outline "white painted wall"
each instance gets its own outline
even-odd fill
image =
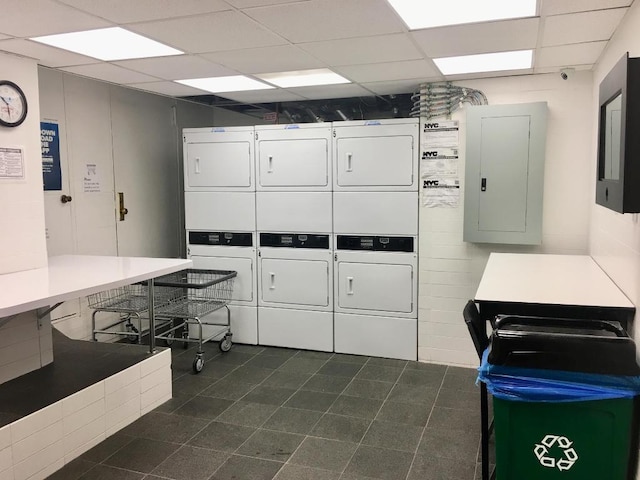
[[[2,230],[0,237],[0,274],[42,267],[46,265],[47,259],[45,235],[44,206],[42,191],[42,179],[39,100],[37,66],[35,61],[0,53],[0,78],[13,81],[25,92],[28,104],[28,114],[23,124],[14,128],[0,127],[0,146],[5,147],[16,146],[24,148],[25,180],[0,180],[0,223]]]
[[[634,2],[600,59],[594,70],[593,97],[593,104],[590,115],[594,121],[590,137],[590,163],[589,167],[590,179],[589,203],[591,207],[590,218],[590,253],[618,286],[636,306],[640,300],[640,214],[620,214],[595,204],[595,190],[597,159],[597,142],[598,94],[599,84],[617,61],[628,51],[631,57],[640,57],[640,37],[638,33],[640,26],[640,2]],[[636,313],[634,335],[636,342],[640,345],[640,328],[637,328],[638,310]],[[639,88],[637,84],[630,88]],[[632,162],[640,159],[631,159]]]
[[[541,246],[513,246],[493,244],[470,244],[462,241],[464,192],[458,208],[420,208],[420,228],[419,324],[418,355],[420,361],[470,366],[477,366],[478,359],[462,317],[462,311],[466,301],[474,296],[490,252],[552,253],[561,254],[584,254],[588,253],[589,215],[592,198],[592,140],[594,125],[593,82],[591,72],[577,72],[569,80],[563,81],[558,74],[510,77],[458,82],[462,85],[479,89],[485,93],[490,104],[512,104],[545,101],[549,104],[544,184],[543,223],[543,242]],[[460,120],[460,178],[464,184],[465,132],[465,108],[454,114],[453,120]]]

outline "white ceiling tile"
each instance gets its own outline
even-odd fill
[[[559,73],[558,67],[537,67],[533,69],[535,74],[545,74],[552,73],[558,75]],[[587,70],[591,70],[592,65],[588,64],[589,65],[568,65],[565,67],[574,69],[577,71]]]
[[[410,33],[428,57],[435,58],[493,52],[532,49],[536,47],[538,35],[539,19],[535,18],[521,19],[452,26],[414,31]]]
[[[397,33],[405,30],[403,24],[385,0],[310,0],[305,2],[248,9],[243,11],[268,28],[294,43],[308,42],[391,33]]]
[[[236,11],[226,11],[217,13],[192,17],[129,25],[129,29],[189,53],[209,52],[284,44],[284,40],[260,26],[250,19]]]
[[[224,51],[211,53],[201,54],[201,56],[212,61],[243,73],[264,73],[322,68],[326,65],[300,49],[291,45],[282,45],[278,46],[238,50]]]
[[[531,68],[532,69],[516,70],[507,71],[491,72],[472,73],[453,75],[449,75],[445,77],[446,81],[454,81],[469,80],[487,78],[495,78],[515,76],[521,76],[533,74],[535,69]]]
[[[306,1],[310,0],[226,0],[226,2],[232,5],[237,8],[241,9],[262,6],[276,5],[281,4],[297,2]]]
[[[536,67],[560,67],[575,64],[595,64],[606,45],[606,41],[599,42],[593,42],[541,48],[536,53],[536,58],[535,63]]]
[[[62,70],[84,76],[119,84],[152,82],[159,79],[153,77],[129,70],[116,65],[105,63],[98,63],[100,64],[85,65],[62,68]]]
[[[12,39],[8,40],[0,41],[0,50],[14,53],[35,59],[42,65],[55,68],[64,66],[68,66],[88,64],[93,64],[98,61],[94,58],[89,57],[28,40],[20,39]]]
[[[132,60],[113,62],[113,64],[156,77],[168,80],[199,78],[236,75],[237,72],[199,57],[184,55]]]
[[[231,9],[230,5],[222,0],[134,0],[60,0],[61,2],[120,24],[172,18],[193,15],[197,15]]]
[[[436,77],[440,75],[440,73],[431,62],[424,60],[416,60],[414,61],[392,62],[375,64],[359,65],[336,67],[335,70],[339,73],[357,83],[399,80]]]
[[[305,98],[286,90],[277,89],[275,90],[245,91],[243,92],[229,92],[218,94],[218,96],[243,103],[265,103],[289,101],[299,101]]]
[[[387,82],[379,82],[363,83],[362,86],[368,90],[378,95],[389,95],[396,94],[413,93],[419,91],[419,85],[428,81],[433,81],[435,80],[423,79],[418,80],[410,80]]]
[[[108,27],[113,26],[113,24],[104,20],[79,11],[68,6],[57,3],[51,0],[1,0],[2,8],[0,18],[0,31],[15,37],[29,37]]]
[[[540,14],[545,16],[581,12],[585,11],[625,7],[630,6],[633,0],[541,0]]]
[[[289,90],[298,94],[307,99],[320,99],[343,98],[359,96],[372,96],[371,92],[359,85],[355,84],[344,84],[340,85],[331,85],[307,87],[290,88]]]
[[[132,83],[128,85],[130,87],[160,94],[179,97],[181,96],[185,96],[208,95],[210,93],[195,88],[173,82],[165,81],[161,82]]]
[[[378,63],[405,60],[422,59],[423,55],[413,44],[407,34],[401,33],[399,34],[381,35],[370,37],[364,37],[318,42],[299,44],[299,47],[332,66],[356,64]]]
[[[12,38],[11,36],[2,34],[0,32],[0,40],[2,40]]]
[[[551,46],[575,43],[580,43],[610,39],[620,21],[627,11],[627,8],[619,8],[617,9],[603,10],[563,15],[551,16],[545,19],[544,30],[542,46]]]

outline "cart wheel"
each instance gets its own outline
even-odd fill
[[[139,340],[139,330],[132,324],[128,324],[127,326],[126,324],[126,329],[130,332],[131,332],[127,337],[128,340],[132,343],[137,343]]]
[[[223,339],[219,342],[219,347],[222,352],[227,352],[231,349],[232,343],[231,336],[229,335],[225,335]]]
[[[195,357],[193,364],[193,370],[196,374],[201,372],[203,368],[204,364],[204,359],[203,357],[199,355]]]
[[[169,333],[165,338],[165,343],[167,347],[170,347],[174,342],[175,338],[173,333]]]
[[[182,338],[183,340],[182,345],[183,349],[188,349],[189,345],[188,338],[188,331],[185,329],[182,333]]]

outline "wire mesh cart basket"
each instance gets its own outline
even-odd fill
[[[221,352],[228,352],[232,347],[231,314],[228,305],[231,299],[236,271],[218,270],[189,269],[160,277],[155,280],[154,293],[159,298],[171,298],[170,302],[161,302],[155,309],[155,315],[163,325],[172,324],[154,337],[158,339],[163,339],[169,344],[180,335],[186,349],[189,343],[198,343],[198,349],[193,364],[194,373],[199,373],[204,368],[204,358],[203,343],[207,342],[222,335],[219,345]],[[203,317],[224,307],[227,311],[226,323],[214,323],[210,321],[204,321]],[[203,339],[203,325],[221,327],[208,337]],[[196,339],[189,338],[189,325],[196,325],[198,334]],[[175,295],[176,290],[179,294]]]
[[[87,297],[89,307],[94,310],[91,317],[92,327],[92,340],[97,341],[97,334],[114,335],[128,338],[132,342],[141,343],[141,339],[145,332],[143,328],[143,321],[148,311],[148,289],[147,282],[141,282],[92,294]],[[180,289],[170,289],[166,288],[159,292],[154,292],[155,306],[179,299],[181,295]],[[102,312],[120,313],[120,319],[100,329],[96,328],[96,315]],[[155,326],[162,327],[162,321]]]

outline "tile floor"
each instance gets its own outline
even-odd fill
[[[472,480],[480,478],[479,457],[479,389],[475,385],[476,370],[414,362],[307,351],[239,345],[226,354],[218,354],[217,344],[206,344],[206,363],[202,372],[196,376],[191,370],[195,350],[173,345],[173,399],[106,440],[50,477],[54,480],[160,480],[367,480]]]

